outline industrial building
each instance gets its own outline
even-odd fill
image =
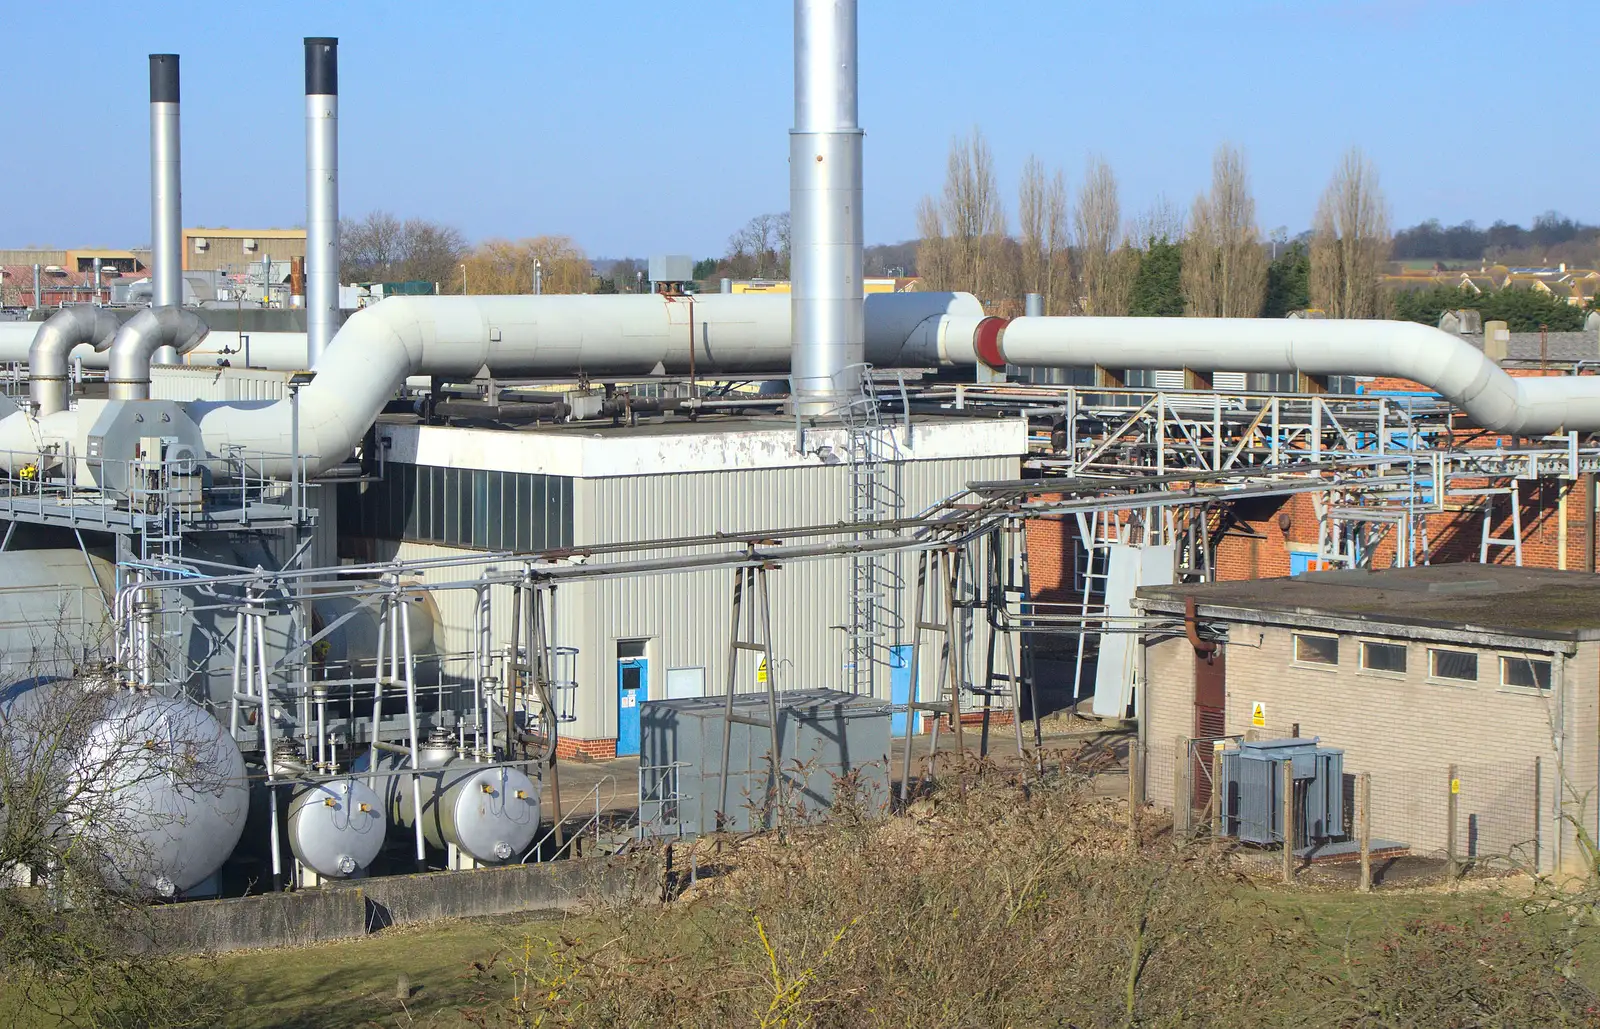
[[[50,696],[52,675],[115,684],[119,725],[173,725],[166,755],[203,745],[216,790],[141,779],[153,809],[182,816],[141,826],[143,851],[110,848],[105,860],[158,895],[213,896],[242,881],[300,885],[425,868],[463,869],[559,856],[575,798],[559,796],[565,759],[640,755],[641,839],[739,824],[725,802],[681,790],[781,765],[798,710],[845,710],[879,762],[884,720],[901,739],[900,795],[915,774],[910,744],[973,720],[1009,726],[1022,750],[1024,718],[1091,695],[1094,714],[1195,736],[1168,716],[1185,665],[1157,587],[1222,586],[1244,550],[1256,575],[1322,565],[1366,569],[1471,554],[1437,548],[1442,518],[1480,521],[1479,563],[1538,554],[1523,508],[1558,512],[1558,562],[1590,563],[1594,475],[1600,471],[1600,379],[1581,374],[1519,376],[1458,335],[1414,323],[994,316],[971,294],[874,289],[862,275],[862,128],[857,124],[855,4],[796,0],[795,114],[790,139],[793,279],[784,293],[381,297],[352,313],[339,284],[337,40],[306,38],[307,232],[182,230],[179,57],[151,55],[152,253],[149,304],[68,303],[38,323],[0,323],[0,360],[18,368],[17,393],[0,398],[0,573],[7,579],[5,645],[36,696]],[[256,312],[188,299],[205,263],[295,259],[304,254],[301,310]],[[677,704],[698,719],[716,704],[748,750],[697,744],[693,769],[648,748],[645,705]],[[1562,653],[1569,671],[1582,661],[1583,632],[1552,643],[1503,623],[1496,654]],[[1531,711],[1550,708],[1540,688],[1492,701],[1531,747]],[[841,747],[821,756],[830,770],[857,771]],[[1561,774],[1594,774],[1567,750]],[[1582,704],[1560,709],[1581,736]]]
[[[1517,857],[1529,866],[1582,870],[1580,834],[1594,835],[1600,811],[1577,801],[1596,794],[1600,700],[1593,687],[1600,669],[1600,589],[1592,574],[1454,562],[1427,567],[1312,572],[1294,577],[1141,589],[1138,607],[1177,626],[1144,638],[1139,730],[1150,741],[1176,741],[1176,768],[1150,767],[1147,782],[1150,799],[1169,808],[1210,799],[1209,756],[1217,742],[1252,738],[1314,737],[1343,751],[1344,774],[1372,776],[1372,833],[1422,853],[1445,853],[1449,847],[1446,808],[1453,792],[1459,806],[1456,846],[1464,857]],[[1184,784],[1194,797],[1173,795]]]

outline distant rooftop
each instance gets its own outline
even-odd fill
[[[1321,616],[1377,625],[1408,625],[1450,630],[1471,630],[1548,639],[1600,640],[1600,577],[1590,573],[1468,563],[1453,563],[1410,568],[1313,572],[1294,577],[1142,588],[1137,592],[1148,611],[1179,613],[1188,597],[1194,596],[1202,616],[1227,620],[1299,621]]]

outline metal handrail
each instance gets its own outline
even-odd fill
[[[594,809],[587,819],[559,844],[554,852],[547,858],[538,858],[533,863],[540,863],[556,860],[593,826],[597,846],[599,841],[602,810],[600,795],[601,789],[609,782],[612,787],[612,795],[606,802],[607,809],[618,797],[617,782],[614,776],[608,774],[600,780],[574,805],[574,809],[581,807],[593,796]],[[551,828],[534,841],[521,860],[521,864],[527,864],[556,833],[565,826],[567,819],[557,810]]]

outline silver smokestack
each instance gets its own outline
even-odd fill
[[[181,173],[179,56],[174,54],[151,54],[150,60],[152,253],[151,257],[152,307],[181,306],[183,298],[181,235]],[[155,363],[177,363],[177,352],[168,346],[156,351]]]
[[[340,258],[338,193],[338,120],[337,38],[307,37],[305,43],[307,192],[307,234],[305,272],[305,306],[307,314],[307,365],[314,368],[339,326],[339,268]]]
[[[862,131],[858,125],[857,0],[795,0],[795,123],[791,135],[792,375],[796,410],[803,415],[822,416],[834,413],[858,390],[858,373],[850,368],[863,362],[864,342],[862,179]]]

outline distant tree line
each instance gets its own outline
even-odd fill
[[[1578,331],[1584,327],[1588,311],[1543,291],[1525,287],[1512,286],[1480,293],[1466,287],[1437,286],[1423,289],[1395,291],[1391,298],[1393,318],[1437,325],[1445,311],[1467,309],[1478,310],[1483,321],[1498,320],[1505,321],[1509,330],[1515,332],[1536,332],[1542,327],[1552,331]]]
[[[1600,241],[1600,226],[1587,225],[1552,210],[1535,217],[1531,230],[1499,220],[1487,228],[1480,228],[1471,220],[1447,227],[1435,218],[1395,233],[1392,256],[1393,260],[1497,261],[1508,256],[1547,251],[1565,244],[1579,243],[1593,246]],[[1541,256],[1534,259],[1540,264],[1545,259]]]

